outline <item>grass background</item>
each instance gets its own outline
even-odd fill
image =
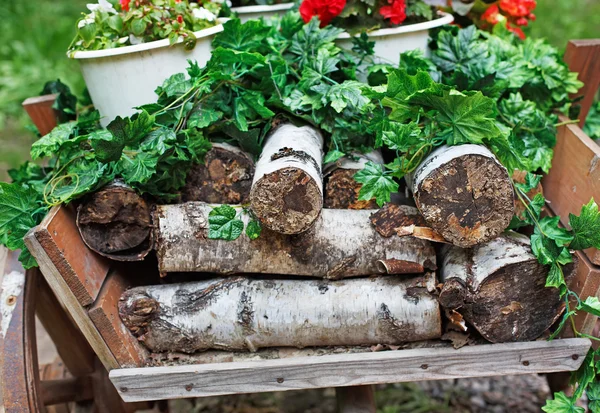
[[[77,63],[67,58],[65,53],[75,33],[75,22],[85,9],[86,0],[0,0],[0,30],[2,41],[0,45],[0,180],[6,180],[6,169],[16,166],[28,157],[29,146],[36,137],[25,128],[29,121],[20,105],[25,98],[39,94],[45,81],[59,79],[70,86],[75,94],[81,94],[84,86]],[[546,37],[559,49],[564,49],[568,39],[600,37],[600,0],[538,0],[537,19],[527,30],[529,36]]]

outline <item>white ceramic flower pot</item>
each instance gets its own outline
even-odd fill
[[[201,68],[211,57],[212,48],[211,44],[215,35],[223,30],[223,25],[219,25],[196,32],[197,42],[193,50],[185,50],[182,39],[170,47],[168,39],[117,48],[94,51],[78,51],[69,53],[69,57],[79,60],[84,79],[95,107],[99,110],[102,117],[101,123],[104,127],[117,116],[128,116],[135,113],[135,107],[156,101],[155,89],[163,83],[165,79],[176,73],[185,72],[188,65],[187,60],[197,61]]]
[[[290,9],[294,6],[293,2],[289,3],[284,3],[272,5],[257,5],[251,6],[235,7],[231,9],[233,12],[237,13],[240,20],[243,23],[249,20],[262,18],[268,19],[276,16],[280,16],[286,13]]]
[[[399,54],[411,50],[418,49],[422,50],[426,55],[429,55],[428,40],[429,42],[429,30],[453,22],[454,18],[451,14],[440,12],[438,18],[430,21],[392,28],[382,29],[367,33],[371,41],[375,41],[375,45],[374,49],[377,60],[382,63],[389,63],[397,65],[399,62]],[[343,33],[338,36],[336,43],[341,47],[347,49],[352,49],[352,36],[348,33]]]

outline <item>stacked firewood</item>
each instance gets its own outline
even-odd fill
[[[118,183],[104,188],[79,207],[78,223],[83,238],[92,249],[116,259],[141,259],[151,248],[155,249],[160,273],[198,273],[197,281],[137,287],[123,293],[118,309],[124,325],[153,352],[193,352],[212,349],[253,351],[267,347],[391,345],[442,337],[444,312],[467,321],[466,329],[473,329],[490,342],[523,341],[536,339],[553,324],[563,310],[557,289],[544,288],[548,270],[533,257],[527,236],[505,231],[515,211],[514,195],[509,173],[484,146],[474,145],[438,148],[406,180],[416,207],[391,202],[379,210],[374,202],[358,200],[361,185],[352,178],[367,162],[384,163],[381,153],[345,157],[323,167],[323,137],[315,128],[281,124],[267,138],[258,161],[230,145],[215,144],[203,163],[192,170],[178,204],[149,206],[143,198]],[[253,217],[259,220],[263,229],[259,238],[239,237],[232,241],[209,238],[209,213],[220,204],[247,205]],[[576,268],[567,265],[565,277],[570,278]]]

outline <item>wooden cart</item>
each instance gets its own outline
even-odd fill
[[[558,340],[469,346],[458,350],[436,343],[432,349],[427,342],[410,349],[383,352],[351,351],[335,353],[325,350],[298,350],[274,349],[265,358],[259,353],[250,356],[223,352],[208,352],[193,356],[180,365],[173,360],[154,360],[123,325],[118,316],[117,303],[122,292],[131,285],[156,283],[142,265],[118,265],[90,251],[80,238],[72,209],[63,206],[53,208],[41,224],[27,235],[26,242],[40,266],[40,270],[23,271],[13,254],[0,253],[1,296],[0,311],[2,333],[0,337],[3,404],[7,412],[28,412],[64,409],[61,403],[76,402],[79,410],[105,412],[132,411],[149,405],[145,402],[164,399],[330,387],[336,387],[341,411],[374,412],[372,384],[439,379],[573,371],[580,366],[591,344],[589,340],[564,337]],[[593,196],[600,201],[600,148],[575,124],[560,127],[556,154],[551,172],[543,181],[551,211],[567,218],[569,212],[575,212]],[[566,56],[572,70],[580,72],[580,79],[586,83],[582,111],[583,119],[592,103],[592,98],[600,83],[600,41],[570,41]],[[600,252],[590,250],[578,254],[580,266],[571,286],[582,298],[600,295]],[[67,372],[55,366],[45,367],[40,374],[36,356],[34,317],[36,312],[54,342]],[[42,132],[52,129],[51,98],[36,98],[23,104]],[[580,314],[576,320],[578,331],[591,334],[597,319],[589,314]]]

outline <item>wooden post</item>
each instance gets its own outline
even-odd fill
[[[376,413],[376,408],[374,390],[374,385],[365,385],[363,386],[358,386],[340,387],[336,388],[336,396],[338,409],[338,413]]]
[[[56,94],[51,94],[49,95],[31,97],[25,100],[22,104],[33,122],[42,136],[48,134],[57,124],[57,120],[55,112],[52,107],[58,95]]]
[[[579,119],[580,119],[579,126],[583,127],[588,113],[593,103],[597,91],[600,86],[600,39],[587,39],[583,40],[572,40],[568,43],[564,59],[571,71],[579,73],[578,79],[585,84],[573,97],[582,95],[583,99],[580,103],[581,109]]]

